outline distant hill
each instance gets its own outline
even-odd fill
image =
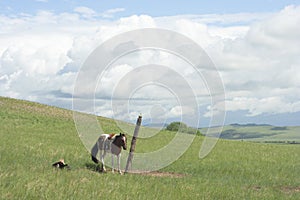
[[[146,127],[157,128],[166,128],[168,124],[162,123],[150,123],[146,124],[144,124],[142,125]]]
[[[231,124],[223,127],[222,134],[221,132],[220,138],[224,139],[233,140],[243,140],[259,142],[283,143],[290,143],[294,144],[296,143],[300,143],[300,126],[273,126],[269,124],[256,124],[252,123],[246,124],[240,124],[234,123],[236,124]],[[206,134],[207,128],[202,128],[198,130],[200,130],[202,134]],[[214,128],[211,128],[212,134],[213,136],[218,134],[213,132],[218,129]]]
[[[250,127],[255,126],[253,127],[258,126],[273,126],[269,124],[263,124],[249,123],[245,124],[233,123],[234,124],[230,124],[230,126],[245,127]]]

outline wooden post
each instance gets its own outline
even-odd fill
[[[126,173],[130,170],[131,170],[132,161],[134,152],[135,150],[136,142],[138,134],[142,120],[142,118],[141,113],[138,117],[136,124],[135,131],[134,129],[134,134],[132,139],[131,144],[129,155],[127,160],[127,164],[125,169],[125,173]]]

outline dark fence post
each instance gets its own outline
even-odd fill
[[[138,134],[142,120],[142,116],[140,115],[139,115],[136,123],[136,127],[135,128],[133,137],[131,143],[130,151],[128,156],[127,163],[125,170],[125,174],[126,173],[130,170],[131,170],[132,161],[134,152],[135,150],[136,142]]]

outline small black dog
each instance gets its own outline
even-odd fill
[[[64,163],[64,159],[60,159],[59,161],[52,164],[52,166],[57,168],[64,169],[65,168],[70,169],[70,167],[68,166],[69,165]]]

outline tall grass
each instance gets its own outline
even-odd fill
[[[210,154],[202,160],[198,159],[199,149],[203,140],[201,136],[196,136],[194,142],[185,154],[172,164],[160,171],[181,174],[183,176],[152,176],[133,174],[122,175],[109,173],[100,173],[95,171],[96,165],[91,162],[89,153],[85,148],[78,137],[70,111],[29,102],[4,98],[0,98],[0,199],[300,199],[300,145],[285,145],[263,144],[234,141],[219,140],[216,146]],[[161,148],[175,133],[163,131],[151,138],[139,139],[137,143],[137,151],[146,152]],[[120,130],[111,119],[99,118],[106,132],[116,132]],[[71,166],[71,170],[61,170],[53,169],[51,164],[62,157]],[[140,131],[148,131],[144,129]]]

